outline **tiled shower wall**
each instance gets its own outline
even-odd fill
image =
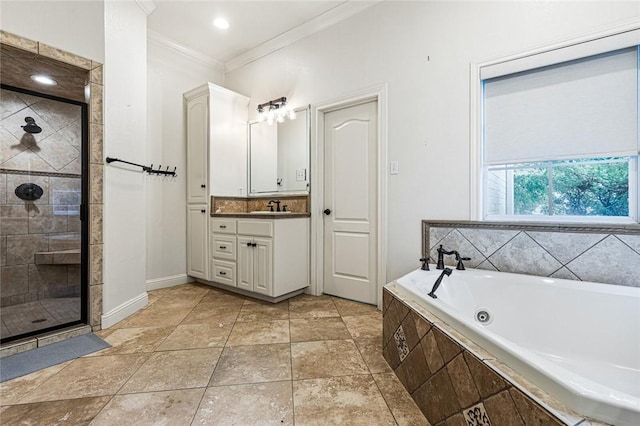
[[[0,295],[0,303],[2,307],[55,297],[79,296],[81,283],[80,274],[80,241],[81,223],[79,219],[79,208],[81,197],[81,110],[79,106],[1,89],[0,94],[0,219],[0,270],[2,277],[2,291]],[[44,190],[42,197],[34,201],[24,201],[15,195],[15,188],[24,183],[34,183]],[[27,134],[21,127],[25,117],[32,117],[43,130],[40,134]]]
[[[636,225],[620,226],[584,226],[478,222],[423,221],[423,254],[428,253],[434,264],[437,260],[437,249],[441,244],[447,250],[457,250],[462,256],[472,258],[464,262],[465,266],[481,269],[620,285],[640,287],[640,227]],[[453,256],[445,256],[445,264],[456,266]]]
[[[73,66],[86,71],[86,81],[89,88],[89,97],[87,101],[89,105],[89,171],[89,190],[89,274],[88,279],[89,289],[89,316],[88,321],[94,330],[99,330],[101,326],[103,273],[103,151],[103,64],[81,57],[37,41],[28,39],[0,30],[0,43],[45,58]]]

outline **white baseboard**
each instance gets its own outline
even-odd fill
[[[193,278],[185,274],[176,274],[178,275],[168,276],[154,279],[146,280],[146,287],[147,291],[155,290],[163,288],[171,287],[182,284],[183,284],[195,281]]]
[[[104,329],[108,328],[120,321],[135,313],[146,306],[148,302],[148,296],[145,290],[145,292],[122,304],[106,313],[101,316],[101,322],[102,320],[101,328]]]

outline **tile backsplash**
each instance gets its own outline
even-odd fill
[[[472,268],[602,283],[640,287],[640,229],[637,225],[604,227],[600,226],[585,226],[481,222],[425,221],[423,223],[423,255],[428,253],[434,264],[437,260],[437,249],[441,244],[447,250],[456,250],[464,257],[472,258],[464,264]],[[456,264],[453,256],[445,256],[445,263],[452,266]]]

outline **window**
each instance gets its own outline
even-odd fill
[[[640,30],[631,31],[511,60],[492,63],[479,68],[482,98],[481,134],[482,214],[483,219],[581,221],[638,221],[638,125],[639,50]]]

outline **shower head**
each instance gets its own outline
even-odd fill
[[[26,132],[32,134],[36,134],[41,132],[42,128],[37,125],[36,126],[35,119],[31,117],[25,117],[25,121],[27,124],[23,126],[21,126],[24,130]]]

